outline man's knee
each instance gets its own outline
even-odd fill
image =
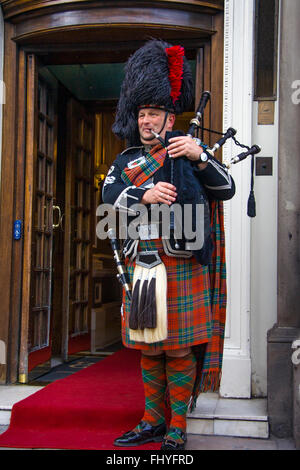
[[[142,350],[142,354],[148,356],[156,356],[161,355],[163,351],[161,350],[163,349],[159,349],[159,350],[152,351],[148,350]]]
[[[156,356],[160,355],[164,352],[165,352],[167,356],[172,357],[183,357],[187,355],[191,352],[191,348],[189,347],[187,348],[183,348],[174,350],[170,350],[162,351],[164,350],[160,349],[154,351],[146,350],[142,350],[142,354],[148,356]]]
[[[172,357],[183,357],[187,355],[191,352],[191,348],[181,348],[183,349],[170,350],[166,351],[167,356]]]

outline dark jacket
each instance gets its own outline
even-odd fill
[[[176,187],[177,197],[176,203],[181,205],[188,204],[204,204],[205,228],[204,245],[201,250],[193,251],[193,253],[201,264],[208,264],[211,256],[212,246],[210,235],[210,224],[209,201],[213,199],[218,200],[227,200],[232,198],[235,193],[235,185],[232,178],[222,164],[216,160],[209,160],[207,167],[203,170],[199,170],[198,166],[185,157],[177,158],[173,160],[166,158],[163,166],[155,172],[153,176],[143,187],[127,186],[121,178],[121,173],[128,163],[143,157],[144,147],[133,147],[125,150],[117,156],[110,169],[104,183],[103,190],[103,202],[111,204],[118,210],[126,210],[129,216],[134,216],[135,212],[130,208],[135,204],[140,203],[147,188],[148,184],[154,185],[160,181],[171,182]],[[184,250],[185,240],[175,241],[171,234],[170,241],[173,250],[176,251],[176,246],[180,251]],[[167,139],[175,135],[175,133],[167,133]],[[173,171],[171,167],[172,163],[174,166]]]

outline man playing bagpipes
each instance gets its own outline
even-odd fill
[[[226,286],[225,253],[222,200],[233,198],[235,190],[234,182],[226,170],[214,159],[202,163],[200,156],[203,150],[196,140],[177,131],[172,131],[176,115],[190,109],[193,99],[193,85],[191,72],[182,47],[170,45],[158,40],[151,40],[131,56],[126,67],[113,130],[116,135],[127,140],[129,147],[117,157],[110,169],[103,188],[103,202],[112,204],[117,211],[126,213],[129,221],[136,213],[136,204],[143,204],[148,209],[154,205],[165,205],[171,209],[175,203],[202,206],[203,238],[201,246],[196,247],[183,237],[176,239],[174,228],[174,216],[170,222],[170,238],[162,237],[162,222],[139,224],[139,238],[124,240],[123,252],[132,287],[132,298],[128,299],[124,291],[122,310],[122,338],[124,346],[141,350],[141,365],[145,396],[145,413],[137,426],[114,441],[115,446],[135,446],[154,441],[162,443],[162,450],[180,450],[186,447],[186,414],[195,407],[197,397],[201,391],[218,390],[222,361],[226,305]],[[170,408],[170,422],[166,424],[165,416],[166,406]],[[191,220],[195,222],[195,214]]]

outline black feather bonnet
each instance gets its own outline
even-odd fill
[[[193,92],[194,88],[191,70],[187,60],[185,56],[183,47],[179,46],[173,46],[160,40],[151,40],[133,54],[129,59],[125,67],[125,77],[121,87],[120,96],[117,108],[115,121],[112,127],[113,132],[119,137],[127,140],[128,145],[140,145],[140,142],[137,121],[138,109],[144,105],[156,105],[175,114],[180,114],[189,109],[193,101]]]

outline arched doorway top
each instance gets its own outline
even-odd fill
[[[186,1],[181,0],[149,1],[131,1],[117,0],[113,2],[104,1],[30,0],[0,0],[6,23],[11,23],[14,31],[12,39],[29,52],[34,52],[42,56],[46,63],[78,63],[84,60],[90,63],[97,62],[122,62],[127,59],[128,55],[150,38],[158,38],[173,43],[182,44],[187,51],[193,49],[216,33],[216,18],[223,14],[223,0],[198,1],[194,0]],[[77,57],[73,56],[76,50]]]
[[[19,21],[20,16],[26,16],[31,15],[40,16],[45,14],[49,11],[55,13],[72,10],[79,10],[111,7],[111,2],[103,0],[92,1],[90,0],[1,0],[0,3],[1,4],[5,20],[15,21]],[[169,0],[133,1],[118,0],[113,3],[118,8],[139,6],[144,8],[150,5],[156,8],[165,7],[172,9],[177,9],[195,11],[200,10],[204,13],[213,14],[223,9],[224,5],[224,0]]]
[[[12,22],[15,26],[15,41],[23,45],[27,44],[62,43],[86,43],[95,42],[108,43],[120,40],[120,31],[127,29],[126,41],[137,38],[146,40],[153,36],[161,36],[164,40],[182,36],[183,40],[187,37],[197,38],[212,35],[214,31],[214,16],[223,9],[223,0],[199,1],[136,1],[126,2],[118,0],[114,2],[100,1],[36,1],[6,0],[0,1],[3,11],[5,20]]]

